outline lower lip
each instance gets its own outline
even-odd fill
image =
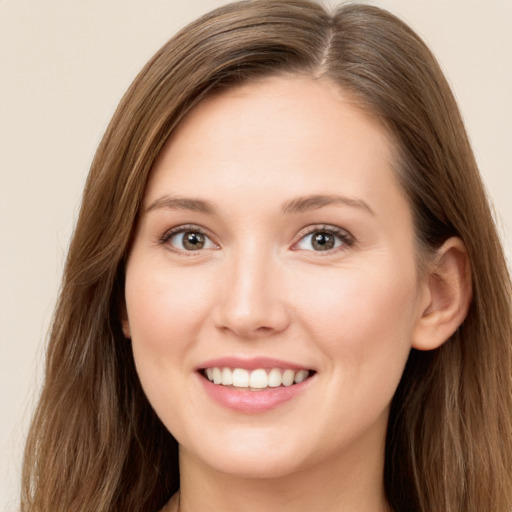
[[[240,389],[214,384],[201,375],[198,375],[206,392],[217,403],[225,407],[239,412],[248,413],[259,413],[271,410],[296,397],[305,391],[313,377],[311,377],[300,383],[289,386],[282,386],[275,388],[266,388],[262,390],[253,391],[244,389]]]

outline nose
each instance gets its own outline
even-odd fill
[[[218,279],[223,281],[220,287],[221,292],[215,311],[215,323],[217,328],[245,339],[268,337],[283,331],[288,327],[290,320],[290,314],[286,299],[286,291],[283,282],[283,274],[281,265],[276,261],[264,255],[261,251],[250,250],[225,262],[225,267]]]

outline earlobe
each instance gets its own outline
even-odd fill
[[[129,323],[127,319],[123,319],[122,322],[122,330],[125,337],[125,338],[130,339],[131,339],[131,333]]]
[[[414,330],[412,346],[419,350],[432,350],[442,345],[454,333],[464,320],[468,312],[472,296],[471,269],[466,249],[461,239],[457,237],[451,237],[437,251],[435,259],[429,266],[425,284],[428,299],[424,305]]]
[[[120,309],[120,317],[123,335],[128,339],[131,339],[131,333],[126,304],[124,298],[121,302]]]

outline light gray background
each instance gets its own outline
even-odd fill
[[[0,0],[0,291],[0,510],[16,510],[22,449],[31,413],[43,374],[44,342],[59,285],[62,268],[83,185],[94,151],[119,99],[141,66],[176,30],[202,13],[228,2],[216,0]],[[484,178],[494,202],[509,261],[512,255],[512,81],[512,0],[378,0],[371,3],[385,7],[403,18],[426,39],[443,66],[458,98]]]

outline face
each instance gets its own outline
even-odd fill
[[[411,211],[392,170],[392,145],[381,125],[351,105],[342,91],[329,82],[297,77],[279,77],[229,90],[201,104],[186,117],[164,148],[153,169],[144,198],[143,210],[126,268],[126,318],[122,321],[125,334],[131,338],[137,370],[146,395],[160,418],[179,443],[182,454],[213,470],[247,476],[281,476],[321,464],[350,467],[381,464],[389,405],[404,368],[425,295],[417,270]]]

